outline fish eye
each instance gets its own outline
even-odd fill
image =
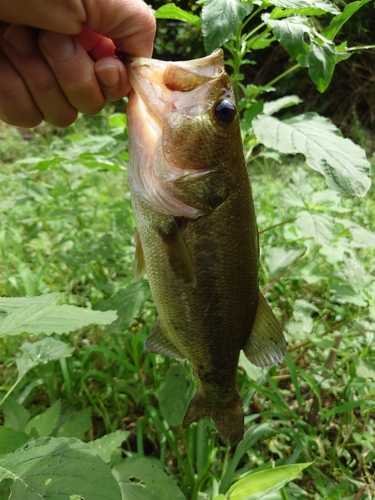
[[[228,123],[232,122],[236,115],[236,109],[234,104],[228,99],[223,99],[219,101],[218,101],[216,105],[214,110],[216,118],[218,119],[220,123]]]

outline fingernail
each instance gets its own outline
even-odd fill
[[[3,39],[17,52],[21,54],[27,54],[31,52],[33,48],[32,40],[25,28],[21,26],[14,25],[10,25],[6,30],[3,35]]]
[[[48,32],[43,36],[41,37],[40,44],[43,48],[50,56],[53,59],[58,62],[63,62],[72,59],[76,53],[76,48],[74,40],[71,36],[57,33]]]
[[[97,77],[99,81],[100,85],[106,88],[113,88],[118,86],[120,82],[120,76],[118,68],[116,65],[111,65],[107,66],[104,66],[96,68],[95,71]]]

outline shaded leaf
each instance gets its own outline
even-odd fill
[[[339,133],[338,129],[327,119],[312,113],[307,113],[287,120],[281,121],[274,117],[262,114],[254,118],[253,123],[254,132],[258,140],[268,147],[278,150],[283,153],[292,154],[300,153],[305,155],[307,164],[312,168],[323,174],[326,178],[327,184],[330,188],[357,196],[364,196],[372,183],[369,177],[369,163],[366,158],[364,150],[348,139],[344,139]]]
[[[127,500],[186,500],[183,494],[172,479],[163,470],[157,461],[148,459],[143,458],[127,458],[113,469],[113,474],[120,485],[123,494],[123,498]]]
[[[18,500],[22,499],[33,500],[49,499],[58,500],[69,500],[71,495],[75,495],[92,500],[121,500],[121,494],[120,489],[109,468],[95,452],[86,444],[75,439],[61,438],[42,438],[27,444],[13,453],[0,458],[0,482],[8,478],[12,480],[11,493],[9,500]]]
[[[0,455],[5,454],[11,453],[18,449],[18,448],[22,446],[30,440],[30,436],[23,432],[20,432],[5,426],[0,426]]]
[[[169,424],[171,426],[176,426],[182,423],[188,404],[194,393],[194,384],[193,384],[189,373],[182,362],[179,364],[170,366],[166,374],[163,382],[160,386],[156,394],[158,398],[162,414],[164,418]]]
[[[33,429],[36,431],[38,437],[44,437],[51,436],[53,431],[57,425],[60,416],[61,410],[61,401],[57,400],[52,406],[42,413],[38,414],[28,422],[25,428],[25,432],[29,434],[31,433]]]
[[[244,3],[239,0],[205,0],[202,11],[202,30],[204,37],[204,43],[207,53],[211,53],[215,49],[220,47],[232,37],[244,18],[252,11],[253,6],[251,2]]]
[[[363,0],[361,1],[356,1],[352,2],[345,6],[343,13],[335,16],[332,20],[329,26],[328,26],[322,30],[322,35],[331,41],[335,37],[337,33],[346,22],[363,6],[373,0]]]
[[[26,425],[30,417],[30,412],[19,404],[14,401],[9,397],[1,406],[4,416],[4,425],[18,431],[24,431]]]
[[[70,415],[68,419],[65,420],[59,428],[57,432],[57,437],[70,437],[74,438],[83,439],[85,435],[88,431],[90,427],[91,423],[91,407],[87,407],[75,412]]]

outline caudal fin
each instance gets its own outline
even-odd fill
[[[222,406],[210,403],[203,397],[197,393],[190,402],[186,413],[184,417],[183,424],[184,428],[190,425],[193,421],[198,421],[203,418],[211,418],[215,424],[220,436],[224,440],[229,440],[231,446],[235,446],[243,439],[244,431],[244,417],[241,399],[238,392],[232,401]]]

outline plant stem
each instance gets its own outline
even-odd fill
[[[280,80],[300,67],[301,67],[299,63],[296,64],[284,72],[279,75],[268,83],[266,86],[272,86]]]

